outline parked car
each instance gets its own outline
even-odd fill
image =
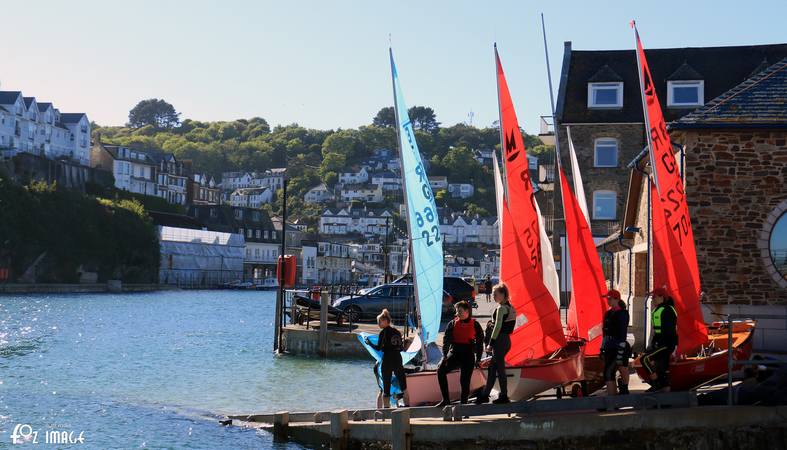
[[[413,284],[407,281],[398,281],[393,283],[380,285],[358,294],[339,298],[332,305],[342,311],[345,319],[353,322],[364,321],[373,321],[383,309],[388,309],[395,321],[404,321],[408,312],[415,314],[416,308],[413,296]],[[453,297],[444,291],[443,300],[443,315],[452,313],[451,303]]]
[[[443,283],[443,288],[446,293],[451,296],[451,302],[456,303],[463,300],[473,304],[475,303],[476,291],[472,285],[472,284],[459,277],[445,276]],[[394,281],[395,283],[400,282],[410,282],[412,276],[408,275],[403,275]]]

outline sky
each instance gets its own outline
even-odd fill
[[[437,1],[203,1],[4,0],[2,10],[4,30],[0,46],[0,90],[18,90],[41,101],[51,101],[63,112],[86,112],[90,119],[102,125],[123,125],[131,108],[143,98],[162,98],[174,105],[183,118],[210,121],[263,117],[272,125],[296,123],[306,127],[323,129],[352,128],[369,123],[380,108],[393,105],[387,47],[390,38],[407,104],[433,106],[439,121],[446,125],[470,121],[477,126],[489,126],[498,116],[492,44],[496,41],[521,123],[530,134],[538,131],[539,116],[549,114],[550,108],[539,13],[544,12],[555,91],[560,74],[564,41],[572,41],[574,49],[632,49],[635,43],[629,21],[636,19],[645,48],[762,44],[787,42],[783,19],[787,16],[787,1],[703,1]]]

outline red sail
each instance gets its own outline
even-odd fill
[[[678,311],[679,341],[679,353],[691,351],[708,341],[700,304],[700,280],[693,234],[684,186],[671,142],[641,41],[637,31],[636,36],[637,55],[643,99],[644,114],[650,148],[650,161],[656,189],[652,199],[654,238],[660,240],[665,276],[656,279],[658,271],[654,269],[654,287],[665,287],[674,300]],[[656,230],[657,224],[661,224],[658,239]],[[654,261],[654,266],[658,267],[659,263]]]
[[[502,230],[500,279],[508,285],[512,303],[517,313],[517,326],[511,336],[512,346],[506,357],[506,362],[510,365],[518,365],[530,359],[543,357],[563,347],[566,343],[558,309],[541,276],[525,261],[529,259],[514,229],[513,218],[508,205],[504,202],[501,221]],[[516,206],[510,209],[516,210]]]
[[[542,277],[540,234],[540,224],[538,215],[536,211],[534,191],[530,178],[527,155],[513,103],[510,95],[500,59],[495,48],[500,116],[500,123],[502,140],[501,149],[504,160],[507,186],[507,197],[510,209],[516,215],[514,224],[518,237],[527,257],[521,261],[529,265]]]
[[[608,292],[598,253],[587,221],[570,187],[561,167],[559,173],[565,219],[566,235],[571,267],[572,298],[567,319],[567,323],[570,335],[575,335],[586,340],[585,353],[589,355],[599,355],[603,328],[603,318],[608,306],[603,296]]]
[[[655,185],[651,183],[652,211],[653,255],[653,273],[654,287],[667,287],[674,299],[678,318],[678,354],[694,354],[699,347],[707,342],[707,330],[703,318],[700,304],[698,299],[694,301],[686,301],[694,291],[689,264],[681,251],[681,244],[669,228],[668,218],[662,202],[658,200],[658,195]],[[677,285],[678,289],[670,288]]]
[[[506,171],[507,196],[503,205],[501,253],[501,279],[510,287],[511,301],[517,312],[517,326],[512,336],[512,347],[506,358],[507,364],[516,365],[529,359],[542,357],[564,346],[565,338],[557,306],[544,283],[541,264],[540,225],[539,216],[536,210],[534,192],[529,174],[527,156],[516,115],[499,58],[495,49],[501,122],[502,150]]]

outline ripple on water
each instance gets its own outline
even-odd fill
[[[0,394],[0,429],[7,429],[4,423],[35,422],[39,427],[68,425],[88,431],[96,447],[113,448],[149,447],[230,448],[272,447],[269,435],[217,426],[216,414],[251,411],[300,410],[372,405],[376,389],[368,361],[327,361],[316,358],[274,357],[271,350],[274,297],[272,292],[194,291],[120,295],[19,296],[3,299],[0,326],[0,366],[6,382]]]

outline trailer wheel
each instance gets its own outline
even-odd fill
[[[579,398],[584,397],[583,391],[582,387],[580,383],[574,383],[571,388],[571,397],[575,398]]]

